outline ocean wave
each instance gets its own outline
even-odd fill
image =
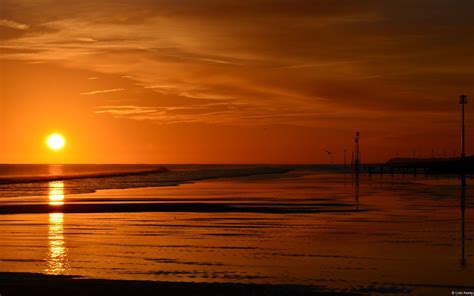
[[[256,175],[282,174],[291,170],[285,167],[269,166],[244,166],[240,167],[232,166],[216,166],[186,167],[175,166],[171,168],[158,167],[160,168],[136,171],[97,173],[90,174],[51,176],[42,176],[26,177],[6,178],[0,179],[4,182],[0,184],[0,197],[44,196],[49,195],[53,187],[56,191],[60,186],[61,194],[65,195],[70,194],[75,194],[92,193],[98,190],[113,189],[120,189],[148,187],[175,186],[181,184],[210,179],[248,177]]]
[[[19,177],[15,176],[11,177],[0,177],[0,184],[10,184],[25,183],[46,182],[59,181],[79,179],[100,178],[105,178],[125,176],[137,176],[151,174],[161,173],[170,171],[164,167],[160,167],[155,169],[150,169],[131,171],[110,172],[96,173],[86,173],[78,174],[58,175],[36,176]]]

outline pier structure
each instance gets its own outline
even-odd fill
[[[458,157],[454,149],[453,153],[453,157],[449,158],[444,157],[440,158],[435,157],[434,149],[432,149],[431,158],[427,158],[417,157],[416,149],[413,149],[413,158],[406,157],[408,158],[399,157],[397,151],[397,157],[386,162],[387,163],[366,164],[359,169],[358,132],[356,135],[356,154],[355,152],[356,171],[362,169],[370,174],[382,174],[386,173],[395,174],[411,174],[415,175],[419,173],[430,174],[445,174],[474,173],[474,156],[470,156],[466,157],[465,148],[465,106],[468,100],[466,95],[459,95],[459,103],[461,106],[461,153]],[[445,156],[445,150],[443,150],[443,156]]]

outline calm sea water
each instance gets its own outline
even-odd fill
[[[339,167],[309,166],[168,166],[171,172],[142,176],[126,176],[0,185],[0,210],[5,214],[0,216],[0,272],[30,272],[75,275],[93,278],[157,280],[195,282],[247,282],[273,284],[282,283],[312,285],[335,292],[422,294],[449,294],[454,290],[474,290],[474,241],[474,221],[472,180],[468,177],[463,190],[459,176],[427,177],[420,175],[362,175],[357,187],[351,174],[344,174]],[[11,179],[38,174],[50,174],[49,168],[39,167],[32,173],[23,167],[2,174]],[[113,171],[147,169],[140,166],[95,166],[94,171],[106,174]],[[61,167],[68,174],[85,174],[91,171],[92,166]]]

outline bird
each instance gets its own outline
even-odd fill
[[[328,150],[324,149],[322,150],[325,151],[331,159],[331,165],[333,162],[333,154],[335,153]]]

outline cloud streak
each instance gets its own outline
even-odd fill
[[[122,88],[118,88],[114,89],[110,89],[100,90],[96,90],[88,92],[83,92],[79,94],[81,95],[92,95],[106,93],[115,92],[119,92],[125,90]]]
[[[6,19],[0,19],[0,26],[20,30],[25,30],[29,29],[30,26],[26,24],[20,23],[12,20]]]

